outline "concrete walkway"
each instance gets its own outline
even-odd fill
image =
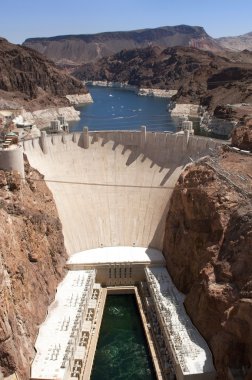
[[[87,348],[87,353],[86,360],[83,367],[84,368],[84,372],[82,376],[82,380],[85,380],[90,379],[93,363],[97,344],[99,336],[100,328],[102,320],[105,303],[106,302],[107,290],[106,288],[102,288],[101,293],[100,299],[99,308],[100,309],[96,310],[96,314],[93,319],[96,319],[96,324],[95,328],[91,334],[91,339],[88,347]]]

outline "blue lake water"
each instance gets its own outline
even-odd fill
[[[89,89],[94,101],[94,103],[83,106],[79,108],[81,115],[81,120],[78,122],[73,124],[71,130],[74,131],[82,131],[84,126],[88,126],[90,130],[138,130],[140,126],[145,125],[148,131],[175,131],[175,126],[167,109],[168,99],[142,96],[137,96],[134,92],[118,89],[102,87],[90,87]]]

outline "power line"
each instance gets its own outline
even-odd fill
[[[88,182],[69,181],[63,180],[58,180],[42,179],[26,178],[24,177],[20,179],[22,179],[28,181],[30,180],[36,182],[42,182],[55,183],[71,185],[76,185],[104,187],[108,187],[129,188],[149,189],[170,190],[175,190],[177,191],[185,189],[188,190],[202,190],[202,188],[198,187],[175,186],[161,186],[141,185],[111,184],[102,183]],[[206,186],[203,184],[199,186],[202,186],[205,190],[205,188],[209,188],[211,186]]]
[[[21,178],[22,179],[26,180],[30,180],[38,182],[42,182],[55,183],[73,185],[95,186],[107,187],[111,187],[130,188],[137,188],[156,189],[174,189],[174,185],[173,187],[169,186],[154,186],[148,185],[150,186],[144,185],[139,185],[111,184],[102,183],[86,182],[69,181],[63,180],[55,180],[45,179]]]

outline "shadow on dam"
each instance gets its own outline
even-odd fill
[[[197,159],[209,153],[209,149],[214,149],[217,143],[212,140],[196,136],[179,135],[159,132],[155,133],[140,131],[104,131],[47,136],[43,135],[37,139],[23,141],[24,150],[31,165],[43,174],[48,186],[53,194],[62,224],[65,241],[65,245],[69,255],[77,252],[99,247],[112,246],[137,246],[156,248],[162,250],[165,222],[169,206],[169,202],[173,189],[182,170],[193,159]]]

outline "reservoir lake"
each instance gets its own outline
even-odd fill
[[[169,99],[165,98],[157,98],[149,96],[138,96],[132,91],[114,88],[102,87],[96,87],[90,86],[89,90],[95,103],[88,104],[81,107],[77,108],[80,112],[80,121],[71,124],[71,131],[82,131],[85,125],[91,130],[139,130],[140,126],[145,125],[148,131],[175,131],[175,125],[167,109]]]

